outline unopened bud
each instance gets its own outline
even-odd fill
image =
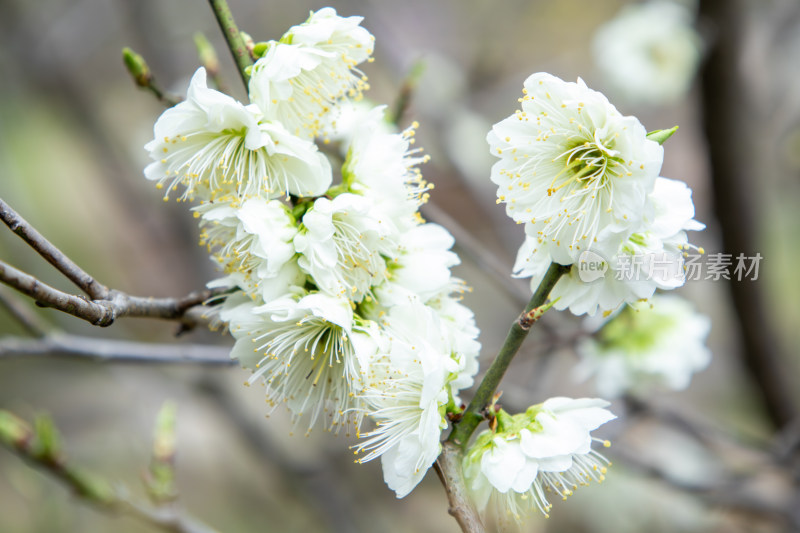
[[[143,57],[126,46],[122,51],[123,61],[127,69],[138,86],[143,87],[149,87],[152,77],[150,70]]]

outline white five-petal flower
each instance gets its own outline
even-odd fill
[[[165,111],[154,126],[155,139],[145,146],[154,162],[146,167],[145,176],[162,187],[166,185],[165,198],[180,185],[185,187],[181,199],[223,200],[233,202],[256,196],[271,198],[282,195],[311,196],[322,194],[330,185],[332,176],[329,162],[313,143],[290,134],[280,123],[261,121],[261,111],[253,106],[245,106],[227,95],[207,87],[205,69],[201,67],[192,78],[186,100]]]
[[[608,462],[590,447],[594,439],[590,432],[616,417],[606,409],[608,402],[597,399],[576,399],[557,397],[530,408],[524,413],[512,416],[501,410],[497,414],[497,430],[484,430],[466,453],[464,460],[465,477],[479,509],[484,510],[491,500],[498,507],[501,519],[508,515],[519,521],[527,514],[537,510],[547,515],[551,507],[547,494],[551,493],[566,498],[579,486],[587,485],[589,481],[603,481]]]
[[[517,222],[529,225],[528,234],[535,237],[538,249],[546,252],[559,264],[572,264],[582,252],[598,242],[623,240],[637,227],[642,218],[647,197],[659,172],[663,157],[662,146],[646,138],[646,130],[636,118],[621,115],[601,93],[591,90],[579,79],[576,83],[564,81],[547,73],[535,73],[525,81],[520,110],[495,125],[487,137],[492,154],[501,159],[492,166],[491,180],[497,185],[498,202],[505,202],[507,214]]]
[[[368,88],[365,75],[355,68],[372,54],[374,37],[360,25],[361,17],[339,17],[333,8],[324,8],[312,14],[306,23],[291,28],[279,42],[271,41],[265,55],[256,62],[252,69],[249,90],[251,101],[257,104],[269,120],[278,121],[296,136],[315,137],[321,133],[324,123],[323,118],[339,99],[347,97],[359,100],[363,91]]]

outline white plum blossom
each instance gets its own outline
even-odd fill
[[[337,195],[332,201],[323,197],[316,200],[311,208],[303,215],[301,231],[294,238],[295,249],[300,253],[299,266],[310,275],[321,290],[359,302],[371,292],[371,288],[384,282],[388,275],[387,261],[396,257],[399,252],[397,230],[389,220],[380,215],[368,198],[348,193]]]
[[[614,250],[599,249],[596,257],[604,259],[607,268],[599,278],[587,279],[581,269],[583,264],[580,260],[572,265],[568,273],[561,277],[549,295],[555,301],[554,308],[561,310],[568,309],[575,315],[587,314],[593,316],[599,308],[606,317],[621,305],[652,297],[657,289],[672,290],[686,283],[683,259],[684,250],[690,248],[686,231],[702,230],[705,226],[694,219],[694,207],[691,197],[691,190],[681,181],[657,178],[652,192],[648,195],[644,218],[638,228]],[[536,238],[527,234],[526,241],[520,249],[515,266],[516,275],[520,277],[532,276],[531,287],[537,287],[552,259],[536,247]]]
[[[420,223],[419,206],[428,200],[428,190],[432,188],[423,178],[418,165],[428,161],[429,157],[420,155],[421,149],[413,148],[415,131],[418,124],[414,123],[407,129],[399,133],[386,132],[383,117],[385,106],[379,106],[353,129],[346,160],[342,170],[344,183],[350,192],[369,197],[378,209],[392,220],[399,229],[404,230]]]
[[[145,177],[166,190],[165,199],[180,188],[178,201],[199,201],[192,209],[200,227],[200,244],[206,247],[221,276],[206,285],[216,293],[206,311],[212,328],[226,327],[236,341],[230,355],[252,372],[246,384],[263,384],[270,408],[285,405],[296,425],[321,426],[328,430],[355,429],[363,462],[380,457],[386,484],[402,498],[416,486],[441,452],[441,432],[448,424],[447,413],[459,411],[461,390],[472,385],[478,371],[479,333],[473,313],[459,301],[467,286],[450,271],[460,260],[452,250],[454,239],[444,227],[423,221],[419,211],[431,188],[418,167],[429,158],[415,145],[416,122],[401,132],[386,119],[386,107],[360,101],[368,84],[358,65],[370,60],[375,41],[357,17],[339,17],[333,8],[323,8],[276,40],[254,44],[251,52],[259,59],[243,73],[250,76],[247,105],[207,86],[206,71],[201,67],[192,77],[186,100],[165,111],[154,126],[154,139],[145,146],[153,161],[145,170]],[[317,148],[317,143],[338,142],[342,158]],[[341,182],[334,182],[333,160],[340,166]],[[371,428],[361,431],[363,418],[367,417]]]
[[[365,76],[355,67],[369,58],[372,53],[374,39],[368,31],[359,25],[363,17],[339,17],[333,8],[324,8],[312,14],[306,23],[291,28],[280,41],[269,41],[266,54],[253,64],[249,86],[250,98],[263,112],[267,119],[280,122],[293,134],[304,137],[317,137],[322,130],[324,117],[341,98],[359,99],[363,91],[368,88]]]
[[[351,422],[357,427],[360,422],[362,410],[356,409],[358,394],[363,386],[360,362],[355,347],[361,340],[354,342],[354,336],[368,335],[372,328],[366,321],[356,320],[347,300],[320,293],[312,293],[298,300],[288,297],[276,299],[266,304],[247,302],[223,312],[221,318],[228,323],[236,342],[231,355],[253,371],[248,383],[264,382],[267,389],[267,399],[273,405],[285,403],[297,421],[305,415],[309,416],[309,431],[322,416],[324,427],[337,430]]]
[[[483,431],[465,454],[463,466],[467,485],[479,510],[484,511],[491,500],[497,508],[499,520],[509,516],[518,522],[532,512],[538,511],[547,516],[551,507],[547,494],[553,494],[566,499],[580,486],[588,485],[591,480],[602,482],[609,461],[592,449],[591,444],[596,440],[590,433],[616,416],[606,409],[608,402],[598,399],[556,397],[529,408],[526,412],[512,416],[501,410],[497,412],[496,429]]]
[[[627,5],[611,20],[598,29],[593,42],[593,54],[599,70],[614,91],[631,103],[655,105],[673,103],[687,94],[702,53],[702,40],[692,26],[694,15],[687,6],[675,1],[650,0],[645,2]]]
[[[399,236],[399,253],[394,260],[389,263],[389,275],[387,280],[374,291],[382,305],[392,305],[409,302],[417,298],[424,303],[443,293],[449,293],[458,286],[459,280],[455,280],[452,276],[450,268],[460,263],[460,259],[451,249],[455,241],[451,234],[441,226],[430,222],[413,227]]]
[[[145,146],[154,161],[145,168],[145,176],[162,187],[166,186],[165,198],[181,184],[185,189],[180,198],[185,199],[223,200],[233,202],[256,196],[271,198],[282,195],[311,196],[322,194],[330,185],[332,177],[329,161],[312,142],[291,135],[281,124],[261,121],[261,111],[253,106],[246,106],[225,94],[207,87],[205,69],[201,67],[193,76],[188,90],[187,99],[162,113],[154,127],[154,139]]]
[[[647,195],[652,189],[663,159],[663,150],[659,144],[646,138],[646,130],[636,118],[621,115],[601,93],[589,89],[582,80],[567,82],[546,73],[535,73],[525,81],[520,111],[494,125],[487,138],[492,154],[501,159],[492,166],[491,179],[497,186],[498,203],[505,202],[508,216],[528,226],[526,231],[536,239],[536,251],[543,251],[559,264],[572,264],[583,251],[598,243],[618,243],[635,230],[643,216]]]
[[[367,453],[357,462],[367,462],[380,456],[385,482],[401,498],[406,496],[421,480],[440,452],[440,433],[447,425],[445,410],[450,398],[448,383],[459,370],[458,355],[454,358],[450,344],[443,333],[439,318],[434,310],[418,303],[392,307],[383,323],[385,334],[392,340],[388,352],[379,355],[371,365],[371,371],[374,381],[366,386],[360,396],[371,419],[376,423],[375,429],[359,436],[364,440],[356,446],[357,451]]]
[[[710,363],[711,353],[704,343],[712,325],[709,318],[696,312],[690,303],[676,296],[660,295],[647,302],[641,302],[632,304],[613,317],[591,338],[583,340],[576,348],[582,362],[576,369],[576,374],[584,379],[594,375],[597,391],[605,397],[618,397],[625,393],[643,390],[651,391],[653,385],[679,390],[687,388],[693,374],[705,368]]]
[[[257,273],[259,278],[272,278],[278,275],[283,267],[295,254],[293,239],[297,233],[297,226],[286,205],[276,200],[268,200],[262,196],[246,199],[238,208],[226,203],[205,203],[192,209],[200,220],[201,234],[201,244],[208,247],[209,252],[214,252],[213,258],[225,267],[226,272],[238,271],[247,274]]]

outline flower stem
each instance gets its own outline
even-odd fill
[[[527,335],[530,327],[525,320],[531,312],[545,303],[552,289],[563,274],[569,271],[569,266],[552,263],[525,309],[512,325],[498,355],[489,368],[476,391],[460,422],[454,426],[448,440],[463,448],[467,443],[472,434],[483,419],[483,411],[490,402],[505,372]]]
[[[225,36],[229,48],[233,56],[245,86],[247,87],[249,82],[249,75],[245,70],[253,64],[252,59],[234,19],[226,0],[209,0],[210,5]]]

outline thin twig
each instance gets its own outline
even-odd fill
[[[233,56],[245,86],[246,88],[249,83],[249,75],[247,72],[248,67],[252,66],[253,61],[249,51],[246,46],[232,14],[226,0],[209,0],[210,5],[222,30],[229,48]]]
[[[38,419],[35,429],[8,411],[0,411],[0,441],[23,460],[32,467],[46,473],[68,488],[83,501],[101,509],[130,515],[145,521],[165,531],[173,533],[215,533],[214,529],[187,515],[173,505],[154,507],[133,501],[122,488],[116,488],[106,481],[80,469],[67,460],[61,448],[57,431],[49,419]]]
[[[230,349],[222,346],[191,344],[160,344],[95,338],[58,332],[54,332],[39,338],[32,339],[7,336],[0,339],[0,359],[9,358],[25,358],[45,356],[64,358],[86,359],[100,362],[146,364],[192,364],[210,366],[232,366],[236,363],[229,358]]]
[[[107,289],[106,299],[91,300],[61,291],[42,282],[0,260],[0,281],[34,299],[38,304],[56,309],[87,321],[95,326],[108,327],[119,317],[143,317],[165,319],[181,319],[190,308],[201,304],[218,293],[211,290],[196,291],[182,298],[156,298],[132,296],[120,291]]]
[[[82,269],[51,243],[32,226],[10,207],[7,203],[0,199],[0,219],[16,234],[78,287],[93,299],[108,299],[109,288],[101,284]]]
[[[23,305],[16,296],[4,287],[0,287],[0,306],[4,307],[9,313],[27,332],[35,337],[43,337],[52,327],[41,319],[27,306]]]

